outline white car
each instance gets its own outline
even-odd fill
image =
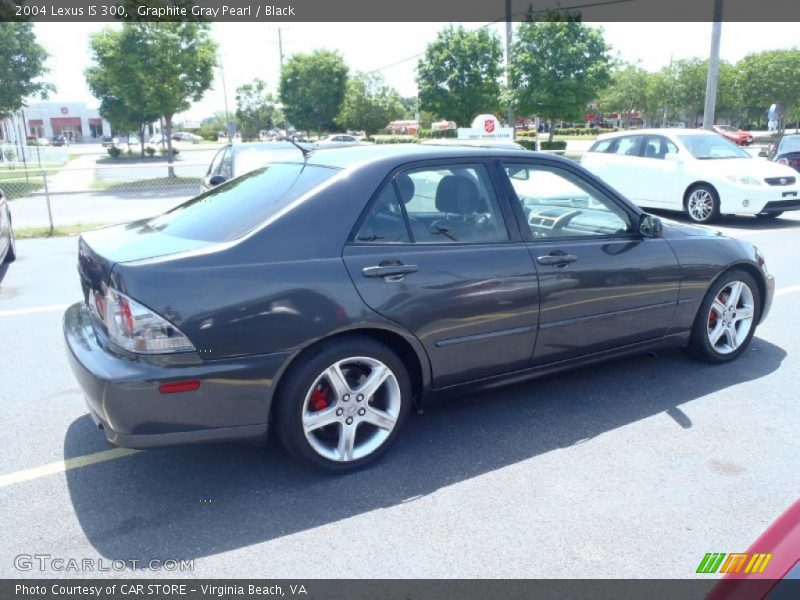
[[[330,148],[352,146],[358,145],[362,142],[357,137],[347,134],[333,134],[319,140],[316,144],[319,148]]]
[[[601,135],[581,160],[581,165],[598,176],[639,206],[672,210],[683,210],[693,222],[708,223],[721,214],[754,215],[765,218],[774,218],[789,210],[800,210],[800,186],[797,181],[797,173],[790,167],[755,158],[720,135],[703,130],[677,129],[656,129],[623,132]]]

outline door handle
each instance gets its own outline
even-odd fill
[[[361,270],[364,277],[379,278],[397,277],[401,278],[404,276],[418,271],[419,267],[415,265],[406,265],[397,261],[383,261],[378,265],[365,267]]]
[[[577,255],[568,254],[558,251],[557,252],[553,252],[548,255],[538,257],[537,262],[542,265],[564,266],[570,263],[577,261],[578,259]]]

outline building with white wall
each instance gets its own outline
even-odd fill
[[[49,139],[57,135],[62,135],[72,142],[90,142],[96,140],[105,135],[111,135],[110,123],[101,117],[97,108],[87,108],[86,103],[54,102],[41,102],[25,107],[17,116],[20,120],[24,114],[25,136],[38,138],[45,137]],[[9,141],[14,141],[17,136],[17,128],[8,127],[3,133]]]

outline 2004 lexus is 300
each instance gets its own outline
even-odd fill
[[[685,346],[694,357],[717,364],[733,360],[745,350],[770,307],[775,285],[757,248],[697,226],[664,223],[642,211],[572,161],[525,151],[484,148],[381,146],[317,151],[294,161],[275,163],[219,186],[155,218],[86,233],[79,240],[79,272],[85,300],[67,309],[63,326],[73,370],[84,391],[91,414],[112,444],[134,448],[201,442],[263,439],[273,427],[293,457],[330,471],[346,471],[370,463],[391,445],[415,402],[455,386],[499,384],[601,359],[668,346]]]

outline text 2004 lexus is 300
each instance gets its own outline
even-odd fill
[[[756,247],[696,226],[665,223],[643,212],[575,163],[531,152],[483,148],[382,146],[320,151],[268,166],[217,187],[157,217],[84,234],[79,241],[79,272],[85,299],[67,309],[63,326],[73,370],[85,393],[90,413],[112,443],[135,448],[210,441],[263,439],[273,427],[294,457],[325,469],[342,471],[362,466],[384,452],[398,434],[413,403],[455,386],[495,384],[624,354],[668,346],[686,346],[694,357],[721,364],[743,353],[771,305],[774,283]]]

